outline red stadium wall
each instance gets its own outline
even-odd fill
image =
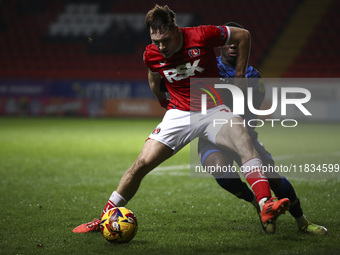
[[[2,0],[0,4],[0,88],[5,88],[8,84],[8,80],[14,81],[18,84],[23,84],[27,81],[45,82],[66,81],[71,83],[88,81],[109,82],[117,81],[139,82],[144,83],[147,91],[147,70],[142,59],[144,48],[150,41],[143,23],[145,13],[154,6],[154,1],[117,0],[113,1],[103,0],[98,1],[52,0]],[[268,51],[275,43],[278,36],[285,28],[286,24],[302,0],[258,0],[254,1],[244,0],[235,1],[215,0],[210,1],[198,0],[194,2],[183,0],[166,1],[160,0],[159,4],[168,4],[177,13],[179,26],[187,26],[205,24],[223,24],[229,21],[236,21],[251,31],[252,39],[252,48],[250,63],[256,67],[260,66]],[[316,75],[320,77],[338,77],[338,59],[340,54],[337,46],[339,41],[334,27],[339,25],[336,17],[339,4],[335,1],[327,14],[315,30],[315,34],[308,41],[299,56],[285,73],[283,77],[312,77]],[[25,107],[25,102],[33,100],[30,96],[9,98],[7,94],[0,92],[0,113],[8,114],[6,106],[16,105],[16,114],[20,114],[20,107]],[[56,105],[54,99],[44,99],[41,103],[45,105]],[[65,109],[73,103],[65,100],[58,108]],[[83,108],[79,107],[75,114],[85,115]],[[331,40],[321,40],[324,34],[335,39]],[[82,104],[88,104],[88,98],[81,99]],[[320,51],[318,42],[323,44]],[[47,109],[58,109],[51,106]],[[113,100],[120,98],[109,98]]]

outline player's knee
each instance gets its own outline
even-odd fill
[[[213,152],[208,156],[204,162],[204,165],[207,166],[215,166],[217,165],[222,166],[226,166],[232,163],[232,161],[225,157],[222,153],[218,152]]]
[[[136,170],[139,169],[140,169],[144,168],[147,164],[146,165],[146,160],[143,158],[139,158],[135,161],[134,165]]]
[[[241,144],[246,143],[251,143],[251,140],[247,127],[241,124],[235,124],[229,129],[230,131],[231,137],[233,141],[239,141]],[[237,120],[243,118],[236,118]]]
[[[226,171],[228,171],[232,165],[234,160],[230,159],[223,154],[219,152],[213,152],[206,158],[204,162],[204,166],[208,169],[209,173],[216,178],[220,178],[226,174]]]
[[[152,169],[150,166],[150,165],[146,159],[142,157],[138,157],[136,161],[134,163],[130,169],[130,174],[134,176],[141,176],[141,177],[145,176],[148,172],[152,170]]]
[[[234,141],[236,153],[239,155],[243,162],[246,159],[253,157],[257,157],[258,156],[254,148],[248,133],[246,129],[240,129],[238,137],[235,137]]]

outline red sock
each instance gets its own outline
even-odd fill
[[[241,166],[241,169],[247,181],[251,187],[255,194],[255,196],[258,203],[262,198],[268,197],[271,197],[271,193],[268,180],[266,176],[263,174],[261,165],[262,163],[260,159],[258,158],[252,158],[247,161]]]
[[[115,191],[114,191],[111,196],[102,213],[100,217],[102,218],[103,215],[109,210],[116,207],[125,206],[127,204],[127,200],[123,198],[120,194]]]
[[[116,205],[110,200],[109,200],[104,209],[100,217],[101,219],[105,213],[109,210],[116,207]]]

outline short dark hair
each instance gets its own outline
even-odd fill
[[[154,32],[158,31],[162,33],[166,31],[174,29],[177,26],[175,17],[175,13],[166,5],[164,6],[160,6],[156,4],[155,7],[148,12],[145,19],[145,23],[148,30],[150,30],[150,27]]]
[[[223,25],[233,27],[243,28],[241,29],[245,28],[238,23],[236,22],[228,22]]]

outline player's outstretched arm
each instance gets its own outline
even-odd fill
[[[236,67],[235,78],[245,78],[250,53],[251,39],[249,31],[241,28],[233,27],[229,27],[230,31],[230,38],[228,44],[234,44],[238,45],[238,56],[236,64]],[[242,87],[242,81],[241,84],[241,89],[247,89]]]

